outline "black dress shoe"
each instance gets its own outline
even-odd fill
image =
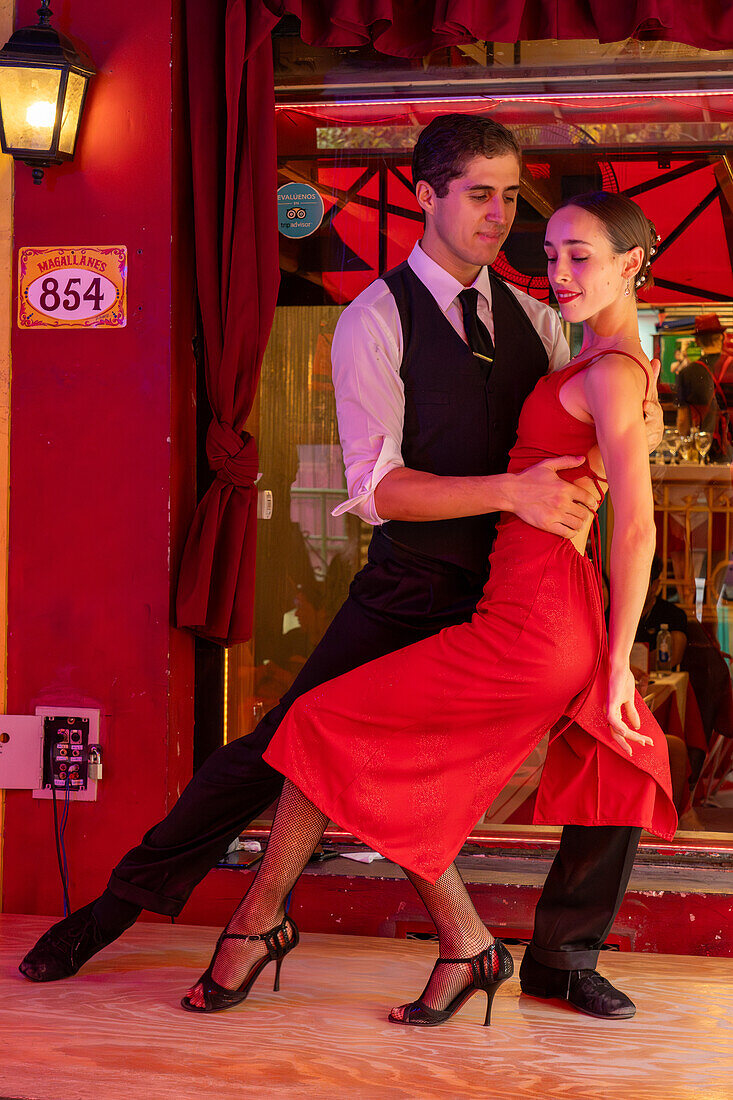
[[[635,1015],[636,1009],[631,1000],[594,969],[566,971],[546,966],[536,961],[527,949],[520,968],[520,985],[523,993],[545,999],[563,999],[585,1014],[602,1019],[629,1019]]]
[[[49,982],[73,976],[92,956],[117,938],[121,931],[113,934],[103,933],[92,911],[95,903],[91,902],[55,924],[44,934],[27,954],[19,965],[20,973],[33,982]]]

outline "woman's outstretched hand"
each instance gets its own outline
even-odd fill
[[[632,755],[632,743],[647,745],[654,744],[650,737],[639,732],[641,723],[635,703],[635,682],[630,666],[610,674],[606,713],[608,722],[614,739],[628,755]]]

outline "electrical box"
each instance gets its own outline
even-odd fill
[[[89,719],[77,717],[73,715],[63,716],[54,715],[43,717],[44,746],[42,787],[64,792],[67,790],[77,792],[87,789],[89,758]]]
[[[55,706],[37,706],[35,716],[21,715],[0,715],[0,789],[30,789],[36,798],[52,798],[54,792],[72,800],[95,801],[97,797],[97,783],[102,777],[100,734],[100,710],[93,708]]]
[[[100,710],[92,708],[64,707],[58,705],[35,707],[43,728],[43,767],[42,778],[33,791],[33,798],[52,798],[55,789],[57,799],[60,796],[76,801],[95,801],[97,797],[97,782],[101,777]]]

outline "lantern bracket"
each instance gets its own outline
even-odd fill
[[[37,14],[39,17],[38,27],[45,27],[49,25],[50,21],[50,17],[53,13],[50,8],[49,5],[50,0],[41,0],[41,7],[37,10]]]

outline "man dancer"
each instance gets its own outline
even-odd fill
[[[419,136],[412,162],[417,199],[425,215],[425,234],[407,262],[370,285],[344,312],[337,325],[332,352],[339,423],[350,496],[345,506],[375,525],[367,566],[353,579],[348,598],[288,692],[252,733],[214,752],[195,775],[169,814],[117,865],[102,896],[52,927],[26,956],[19,969],[31,980],[48,981],[69,976],[135,921],[143,908],[176,916],[196,884],[221,857],[237,834],[278,796],[283,780],[260,759],[277,725],[296,696],[360,664],[470,618],[487,578],[488,558],[499,510],[512,511],[535,526],[570,537],[597,502],[591,490],[564,482],[556,471],[580,464],[575,456],[541,463],[517,476],[504,473],[523,401],[543,374],[564,365],[570,356],[555,313],[487,272],[512,226],[519,189],[521,154],[513,135],[501,125],[478,116],[450,115],[435,119]],[[595,972],[596,958],[623,897],[639,838],[639,829],[567,826],[538,905],[534,935],[519,972],[523,990],[538,996],[565,998],[582,1011],[604,1018],[628,1018],[635,1010],[631,1000]],[[653,443],[661,436],[658,406],[649,411]]]

